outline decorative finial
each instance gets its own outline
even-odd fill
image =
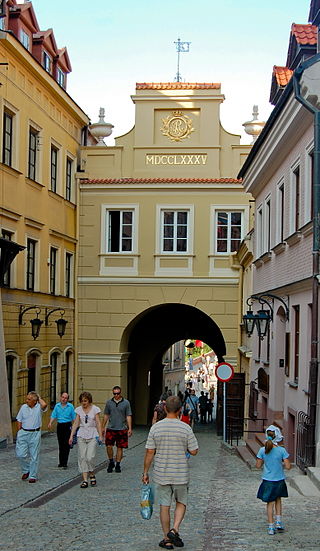
[[[262,130],[265,125],[265,122],[259,121],[258,120],[259,113],[258,109],[258,105],[254,105],[252,113],[253,119],[250,121],[245,122],[242,126],[244,126],[245,132],[253,137],[253,142],[252,140],[251,145],[255,143],[255,142]]]
[[[100,107],[99,112],[99,122],[89,125],[89,129],[91,134],[98,140],[97,146],[106,146],[104,139],[105,138],[111,135],[112,131],[114,127],[111,123],[106,123],[104,119],[105,115],[105,109],[102,107]]]

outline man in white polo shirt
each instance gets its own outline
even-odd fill
[[[22,405],[16,418],[18,427],[16,443],[16,454],[19,459],[22,473],[22,480],[27,480],[29,477],[29,483],[36,483],[39,464],[39,456],[41,440],[41,435],[42,415],[47,409],[47,404],[35,391],[30,391],[26,398],[26,403]]]
[[[167,413],[166,418],[154,424],[151,428],[147,439],[142,480],[145,484],[149,483],[149,469],[154,459],[153,478],[156,488],[156,493],[160,506],[160,520],[164,536],[158,545],[165,549],[174,549],[174,546],[183,548],[184,544],[179,534],[179,527],[185,515],[189,480],[189,473],[188,456],[198,454],[198,443],[190,426],[179,419],[182,405],[180,399],[176,396],[167,397],[165,408]],[[170,529],[170,509],[172,498],[175,500],[174,527]]]

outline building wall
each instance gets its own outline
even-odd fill
[[[35,290],[27,290],[26,276],[27,264],[27,248],[17,256],[10,269],[10,288],[3,288],[2,293],[6,353],[13,365],[13,383],[11,412],[13,419],[24,400],[28,387],[27,357],[34,353],[37,359],[35,389],[50,403],[52,380],[52,354],[57,353],[57,370],[55,399],[59,396],[61,388],[66,388],[65,373],[66,364],[69,364],[68,389],[73,394],[75,342],[74,315],[76,290],[74,280],[76,264],[77,230],[77,217],[75,176],[82,127],[90,121],[66,93],[19,42],[13,35],[0,31],[0,57],[1,65],[0,112],[1,161],[0,166],[0,225],[2,234],[9,232],[12,240],[26,247],[28,238],[36,242]],[[32,340],[30,320],[37,316],[35,309],[26,312],[20,326],[18,321],[20,308],[38,307],[39,317],[44,322],[46,314],[54,308],[60,308],[48,318],[48,326],[43,323],[37,341]],[[36,149],[37,169],[35,178],[28,178],[29,132],[30,126],[39,132]],[[12,115],[12,159],[10,164],[3,156],[4,130],[4,112]],[[50,247],[57,249],[56,286],[54,294],[50,292]],[[51,188],[51,146],[57,147],[57,186],[54,192]],[[55,322],[63,311],[67,323],[65,336],[60,339],[57,333]],[[67,157],[72,162],[71,177],[72,191],[69,199],[66,190],[66,167]],[[70,279],[70,293],[66,292],[66,253],[72,255]],[[50,407],[44,423],[50,414]]]

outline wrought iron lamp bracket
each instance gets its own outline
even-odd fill
[[[45,326],[49,326],[49,318],[51,314],[57,311],[60,311],[61,318],[65,313],[65,310],[62,308],[55,308],[50,310],[49,308],[46,308],[45,313]]]
[[[41,312],[41,308],[40,308],[37,306],[35,306],[25,307],[21,305],[20,307],[19,318],[19,325],[24,325],[27,323],[23,322],[23,317],[26,312],[32,309],[34,309],[36,310],[37,318]]]

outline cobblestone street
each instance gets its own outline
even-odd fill
[[[56,550],[81,551],[88,548],[109,551],[147,551],[159,549],[158,544],[162,538],[157,505],[150,521],[142,520],[139,510],[139,496],[146,430],[136,428],[123,462],[123,473],[107,474],[104,464],[105,458],[104,448],[99,448],[97,457],[100,468],[97,473],[97,487],[80,490],[76,462],[77,454],[76,449],[72,450],[70,464],[66,472],[57,468],[57,443],[55,435],[51,434],[42,439],[40,480],[34,485],[21,481],[19,467],[13,448],[0,451],[0,462],[2,472],[0,522],[0,548],[8,550],[21,551],[26,549],[55,551]],[[196,432],[200,447],[199,455],[190,459],[191,481],[187,514],[181,530],[186,549],[194,551],[208,551],[222,549],[226,551],[254,551],[265,550],[293,551],[297,549],[308,551],[319,551],[320,532],[319,527],[319,498],[304,497],[289,486],[289,499],[284,500],[284,519],[286,530],[283,534],[267,536],[265,506],[255,498],[260,479],[260,473],[250,471],[240,459],[223,448],[220,438],[211,430],[198,428]]]

